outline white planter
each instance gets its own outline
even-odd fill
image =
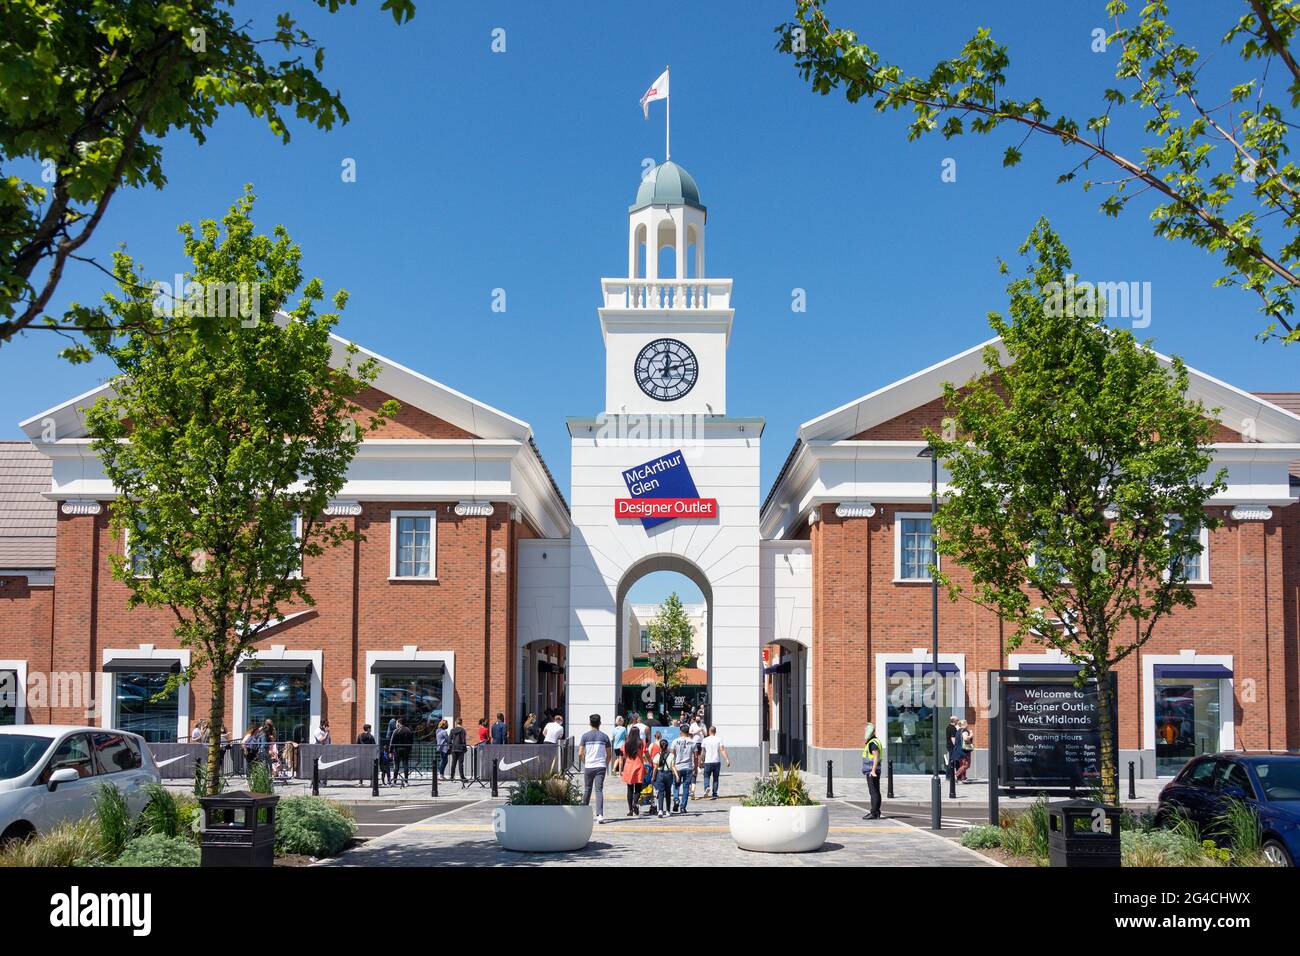
[[[825,841],[829,831],[829,809],[825,804],[805,807],[731,807],[729,814],[729,825],[731,836],[742,849],[759,852],[784,853],[811,852],[819,849]]]
[[[591,805],[565,806],[523,806],[503,805],[495,809],[493,815],[493,828],[498,843],[505,849],[523,852],[563,852],[581,850],[589,841],[594,827],[594,817]]]

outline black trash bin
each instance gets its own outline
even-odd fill
[[[200,797],[204,818],[204,824],[201,841],[201,867],[269,867],[273,865],[275,830],[275,810],[279,796],[237,791],[214,796]]]
[[[1117,867],[1121,865],[1120,832],[1121,809],[1090,801],[1078,799],[1048,804],[1048,836],[1050,865],[1054,867]]]

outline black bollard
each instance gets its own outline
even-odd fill
[[[887,762],[887,796],[890,800],[895,798],[894,789],[894,775],[892,757]]]
[[[956,799],[957,795],[956,790],[956,770],[951,761],[948,768],[949,788],[949,795],[950,799]]]
[[[311,796],[319,796],[319,787],[320,783],[319,776],[319,757],[315,757],[313,760],[311,784]]]
[[[491,774],[491,797],[498,797],[498,772],[499,758],[495,757],[492,759]]]
[[[373,763],[372,775],[371,792],[372,797],[377,797],[380,795],[379,786],[379,760],[376,756]]]
[[[1128,761],[1128,799],[1134,802],[1137,798],[1135,783],[1135,765],[1134,761]]]
[[[833,781],[833,760],[827,760],[827,789],[826,796],[829,800],[834,798]]]
[[[438,797],[439,793],[438,789],[439,785],[439,755],[435,753],[433,765],[431,769],[431,797]]]

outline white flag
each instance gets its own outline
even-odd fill
[[[648,104],[656,100],[667,99],[669,95],[669,73],[667,68],[647,90],[640,101],[643,108],[643,114],[648,120]]]

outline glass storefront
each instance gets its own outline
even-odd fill
[[[443,715],[443,666],[431,661],[425,670],[418,672],[387,673],[381,672],[376,675],[378,694],[378,728],[387,728],[390,720],[399,719],[414,733],[416,742],[434,741],[437,726]]]
[[[1221,708],[1221,680],[1215,677],[1167,676],[1157,674],[1154,681],[1155,749],[1158,775],[1175,775],[1192,756],[1217,752],[1220,748]]]
[[[176,690],[164,694],[170,673],[163,671],[146,672],[114,672],[114,728],[138,734],[150,743],[178,741],[179,694]]]
[[[0,669],[0,726],[7,726],[16,724],[17,720],[18,689],[17,671],[10,669]]]
[[[311,674],[293,673],[274,674],[251,671],[246,674],[246,711],[248,723],[260,725],[268,719],[272,720],[278,741],[310,742],[311,710]]]
[[[934,717],[937,710],[940,736],[940,773],[944,770],[942,756],[947,751],[945,734],[950,718],[956,713],[957,687],[960,677],[955,665],[941,663],[938,675],[931,672],[931,664],[888,664],[886,675],[886,747],[896,774],[930,774],[934,772]]]

